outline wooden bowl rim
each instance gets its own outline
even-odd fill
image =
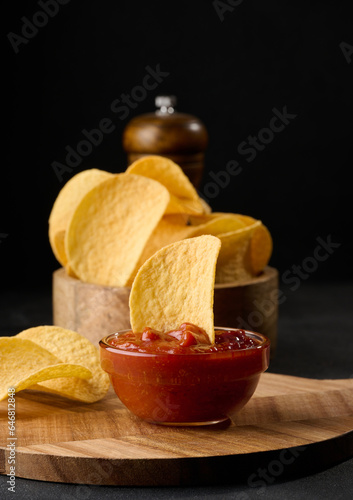
[[[264,270],[257,276],[248,280],[239,282],[240,281],[236,281],[227,283],[216,283],[214,289],[216,290],[220,289],[235,288],[247,287],[248,286],[260,284],[270,280],[278,277],[278,271],[274,267],[266,266]],[[53,273],[61,276],[64,275],[65,279],[80,283],[86,287],[92,287],[114,291],[122,290],[126,291],[131,289],[131,287],[113,287],[91,283],[84,282],[67,274],[64,267],[58,269]]]

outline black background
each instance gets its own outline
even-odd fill
[[[115,172],[125,171],[126,159],[121,142],[122,133],[131,117],[154,110],[155,95],[174,94],[178,99],[178,110],[196,115],[205,123],[210,137],[201,194],[210,179],[209,173],[224,170],[229,161],[237,160],[243,169],[217,196],[209,200],[213,210],[238,212],[260,218],[273,234],[274,248],[271,263],[283,274],[313,255],[319,237],[340,243],[340,247],[304,279],[314,280],[340,280],[352,278],[351,160],[353,119],[353,66],[342,51],[341,42],[353,45],[353,31],[348,2],[320,1],[301,2],[246,0],[220,16],[211,1],[146,2],[71,0],[26,43],[21,43],[16,54],[7,36],[10,32],[20,35],[25,18],[31,21],[41,7],[36,1],[18,1],[8,4],[2,40],[5,50],[3,61],[3,161],[1,167],[0,246],[1,288],[50,288],[52,271],[59,266],[52,254],[47,237],[47,222],[53,201],[66,181],[77,172],[93,167]],[[52,167],[54,160],[65,164],[66,146],[75,147],[84,137],[81,131],[95,129],[103,118],[110,118],[116,127],[77,167],[60,182]],[[297,117],[250,162],[236,150],[240,143],[269,125],[274,109],[285,108]],[[158,66],[170,75],[122,120],[111,109],[112,102],[141,83],[148,67]]]

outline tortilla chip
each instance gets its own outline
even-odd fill
[[[218,217],[212,218],[203,223],[197,225],[192,227],[191,234],[193,236],[198,236],[204,234],[210,234],[216,236],[220,234],[232,232],[245,227],[245,223],[240,219],[228,214],[225,214]]]
[[[70,179],[64,186],[59,193],[53,205],[49,219],[49,239],[52,250],[59,263],[64,267],[67,263],[67,257],[65,249],[65,233],[70,219],[74,211],[84,195],[94,187],[114,174],[102,170],[94,169],[88,169],[77,174]]]
[[[248,250],[249,254],[247,258],[249,273],[250,271],[253,277],[259,275],[268,264],[273,250],[273,243],[271,235],[267,227],[260,221],[250,216],[241,214],[231,213],[213,212],[213,213],[201,216],[190,216],[189,218],[192,224],[195,225],[205,224],[209,222],[221,219],[225,216],[241,222],[246,226],[251,226],[256,223],[261,222],[256,227],[252,234],[252,236]],[[211,224],[209,228],[213,228]],[[245,280],[246,274],[245,273],[244,278]]]
[[[155,253],[162,248],[170,244],[188,237],[192,234],[193,228],[188,223],[188,216],[181,214],[174,214],[172,215],[167,215],[163,216],[151,235],[145,246],[145,247],[137,264],[134,272],[130,278],[128,285],[131,285],[139,269],[147,259],[151,257]]]
[[[195,188],[179,166],[171,160],[162,156],[150,155],[138,159],[129,166],[126,171],[127,174],[136,174],[151,178],[159,182],[167,188],[171,196],[170,201],[166,210],[165,214],[182,213],[190,213],[201,214],[205,212],[206,208],[204,203],[200,198]]]
[[[38,389],[47,392],[55,393],[68,398],[90,403],[102,399],[109,389],[109,377],[101,368],[100,363],[98,347],[94,346],[88,339],[76,332],[55,326],[49,326],[45,325],[31,328],[23,331],[16,336],[19,339],[25,339],[45,348],[50,354],[65,363],[76,364],[80,365],[91,372],[92,376],[89,380],[83,380],[76,378],[64,378],[38,383]]]
[[[92,373],[90,369],[78,363],[63,363],[54,355],[48,351],[42,346],[38,345],[30,340],[16,337],[0,337],[0,400],[6,399],[8,392],[8,388],[14,388],[16,392],[23,390],[45,380],[52,379],[61,380],[62,377],[68,377],[63,380],[84,382],[92,377]]]
[[[244,281],[253,278],[251,263],[250,244],[255,230],[261,225],[261,221],[256,221],[254,224],[228,233],[218,235],[219,238],[222,244],[220,254],[217,263],[216,276],[215,283],[230,283]]]
[[[121,287],[127,284],[150,236],[162,217],[169,202],[170,197],[166,188],[158,182],[140,175],[126,174],[118,174],[111,178],[102,182],[86,194],[77,207],[71,219],[67,230],[65,243],[70,267],[78,278],[84,282],[116,287]]]
[[[137,274],[132,286],[129,303],[130,307],[130,321],[133,331],[140,332],[147,326],[164,332],[177,329],[184,322],[192,323],[204,329],[213,344],[215,338],[213,308],[214,286],[216,263],[221,245],[219,238],[209,235],[178,241],[161,249],[145,262]]]

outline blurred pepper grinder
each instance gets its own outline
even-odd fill
[[[129,164],[141,157],[148,155],[161,155],[169,158],[179,165],[195,187],[199,187],[204,169],[204,156],[208,141],[208,133],[203,123],[195,116],[175,111],[176,101],[176,96],[156,96],[155,103],[157,110],[153,113],[143,114],[132,119],[127,125],[123,133],[123,147],[127,155]]]

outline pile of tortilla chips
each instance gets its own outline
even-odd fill
[[[109,388],[109,376],[101,369],[98,349],[86,338],[76,332],[55,326],[39,326],[25,330],[13,337],[0,337],[0,401],[6,398],[10,387],[17,392],[28,388],[59,395],[70,399],[90,403],[103,399]]]
[[[96,169],[92,169],[81,172],[69,180],[60,192],[53,206],[49,220],[49,239],[53,252],[60,264],[66,268],[68,274],[85,282],[116,287],[130,286],[143,263],[162,248],[175,242],[203,235],[217,236],[222,241],[216,269],[216,283],[241,283],[259,274],[268,263],[272,252],[272,237],[262,222],[249,216],[230,213],[212,213],[211,209],[199,195],[180,167],[169,159],[159,156],[146,156],[132,163],[124,173],[114,174]]]

